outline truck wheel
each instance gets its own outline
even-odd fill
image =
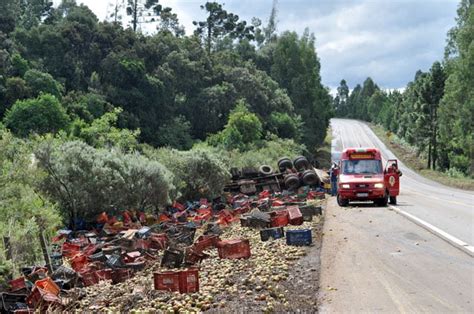
[[[259,170],[260,174],[265,175],[263,176],[270,175],[273,173],[273,168],[271,166],[267,165],[263,165],[259,167]]]
[[[300,187],[300,182],[299,177],[295,174],[288,174],[284,179],[284,183],[286,187],[290,190],[295,190]]]
[[[305,170],[302,175],[302,180],[304,184],[309,185],[314,185],[319,184],[319,178],[316,173],[312,170]]]
[[[395,205],[397,204],[397,200],[396,196],[390,196],[389,199],[390,204]]]
[[[300,171],[304,170],[309,168],[310,164],[307,159],[307,158],[303,156],[298,156],[300,157],[295,158],[293,162],[294,165],[297,170]]]
[[[338,193],[337,195],[337,201],[338,205],[342,207],[346,207],[349,203],[349,200],[347,199],[342,199]]]
[[[280,170],[280,172],[284,172],[287,169],[291,169],[293,168],[293,164],[291,160],[289,158],[285,157],[284,157],[280,159],[279,159],[277,163]]]

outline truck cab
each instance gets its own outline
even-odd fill
[[[398,163],[396,159],[388,160],[384,168],[382,164],[382,159],[380,151],[375,148],[347,148],[342,152],[339,164],[337,201],[340,206],[347,206],[350,201],[372,201],[380,206],[386,206],[389,200],[391,204],[396,204],[396,198],[399,194],[400,180],[401,173],[398,169]]]

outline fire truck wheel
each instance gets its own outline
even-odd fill
[[[289,174],[284,178],[284,182],[286,187],[291,190],[295,190],[300,187],[300,182],[299,177],[295,174]]]
[[[337,201],[338,205],[342,207],[346,207],[348,205],[349,201],[348,199],[342,199],[338,193],[337,197]]]
[[[386,195],[384,197],[379,199],[375,202],[378,206],[382,206],[383,207],[387,206],[388,202],[388,194],[384,194]]]
[[[310,165],[310,163],[308,162],[307,158],[303,156],[298,156],[300,157],[295,158],[293,162],[293,163],[295,167],[298,171],[302,171],[306,169],[309,169]]]
[[[395,205],[397,204],[397,200],[396,196],[390,196],[389,200],[390,204]]]

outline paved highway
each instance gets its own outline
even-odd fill
[[[461,240],[474,246],[474,192],[451,188],[425,178],[417,174],[402,163],[398,163],[403,174],[401,178],[401,193],[397,200],[397,207],[435,226]],[[333,158],[337,158],[343,148],[352,147],[375,147],[381,150],[384,160],[397,158],[377,137],[365,123],[354,120],[342,119],[331,119],[331,125],[333,132],[333,141],[332,146]]]
[[[321,255],[321,269],[319,303],[319,312],[326,313],[407,313],[417,312],[440,313],[474,313],[474,258],[430,232],[386,207],[378,207],[366,204],[360,204],[343,208],[338,206],[334,197],[329,200],[325,215],[324,234]],[[471,244],[473,235],[473,196],[471,192],[449,188],[421,177],[401,164],[403,174],[401,182],[402,189],[398,207]],[[395,157],[362,122],[343,119],[331,119],[333,134],[333,157],[337,158],[343,147],[375,147],[380,148],[385,159]]]

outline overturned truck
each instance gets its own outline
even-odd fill
[[[261,165],[258,169],[251,167],[245,167],[241,169],[235,168],[231,168],[232,181],[226,185],[224,190],[227,192],[238,192],[246,194],[254,194],[266,190],[277,192],[285,190],[295,191],[302,186],[320,187],[323,179],[318,175],[319,171],[313,167],[306,157],[302,156],[298,156],[293,161],[287,157],[280,158],[277,163],[278,167],[277,172],[269,165]]]

